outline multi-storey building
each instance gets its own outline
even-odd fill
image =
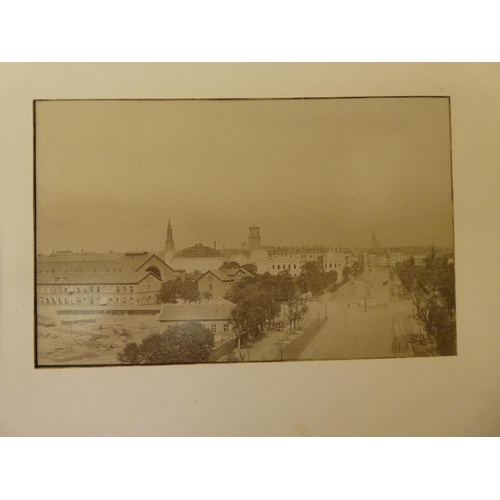
[[[162,281],[153,272],[139,271],[140,272],[96,273],[72,273],[68,274],[46,273],[37,276],[37,301],[39,306],[140,306],[156,304]]]

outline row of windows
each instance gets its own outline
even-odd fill
[[[211,324],[210,327],[210,329],[212,333],[216,333],[217,331],[217,324]],[[229,325],[228,323],[224,323],[223,327],[223,331],[226,333],[229,332]],[[177,325],[172,324],[168,324],[166,329],[170,329]]]
[[[125,297],[121,299],[117,297],[113,301],[113,298],[97,298],[95,301],[93,297],[88,298],[86,297],[72,297],[70,298],[66,297],[50,298],[43,297],[39,300],[40,305],[96,305],[104,304],[117,305],[144,305],[157,303],[157,298],[154,296],[145,297],[135,300],[132,296],[128,301]]]
[[[292,258],[310,259],[314,259],[318,257],[316,255],[312,255],[302,254],[300,256],[297,254],[290,254],[289,257]],[[271,254],[270,257],[272,259],[280,258],[279,259],[288,257],[284,254]]]
[[[40,287],[40,293],[69,293],[73,292],[78,293],[94,293],[94,289],[96,293],[134,293],[135,289],[134,286],[94,286],[78,286],[76,287]],[[151,287],[154,285],[147,285],[147,291],[151,291]],[[143,285],[141,289],[145,290],[145,285]]]
[[[127,293],[127,286],[101,286],[87,286],[77,286],[72,289],[77,293],[94,293],[94,288],[97,293],[101,293],[101,288],[103,293],[107,293],[109,288],[109,293],[121,293],[119,292]],[[68,293],[69,287],[40,287],[40,293]],[[134,286],[129,286],[129,292],[134,294]]]
[[[272,269],[279,269],[277,270],[284,269],[282,270],[288,269],[292,269],[291,264],[288,264],[288,268],[286,264],[281,265],[279,264],[275,267],[274,263],[272,266]],[[297,269],[297,265],[295,264],[293,264],[293,269]]]

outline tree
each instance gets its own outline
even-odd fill
[[[432,248],[430,254],[425,260],[425,266],[415,266],[415,261],[412,259],[396,267],[397,272],[403,286],[412,298],[416,317],[422,324],[427,334],[435,345],[436,355],[451,355],[456,354],[455,292],[455,276],[453,264],[448,264],[448,257],[438,257],[436,250]]]
[[[201,300],[201,296],[199,292],[197,282],[191,281],[181,281],[178,285],[178,297],[184,300],[189,303],[194,302],[198,302]]]
[[[347,266],[345,266],[342,271],[342,277],[343,281],[348,281],[348,280],[352,274],[352,270],[351,267]]]
[[[299,288],[302,293],[312,292],[313,296],[318,296],[322,294],[328,283],[328,279],[322,265],[316,261],[309,261],[303,264],[298,284]]]
[[[162,282],[161,288],[157,296],[159,302],[164,304],[169,303],[176,304],[179,290],[179,284],[182,282],[179,280],[172,281]]]
[[[175,304],[179,298],[184,300],[189,303],[194,302],[198,302],[201,300],[201,296],[198,290],[198,286],[195,281],[189,280],[183,281],[179,279],[172,281],[163,282],[157,297],[159,302],[164,303],[170,303]]]
[[[238,269],[240,266],[237,262],[233,261],[226,261],[218,268],[222,270],[229,269]]]
[[[254,263],[247,263],[242,266],[241,267],[250,272],[253,276],[257,275],[258,271],[257,265]]]
[[[351,267],[352,269],[353,275],[354,277],[358,276],[362,273],[362,269],[361,265],[358,261],[354,261],[356,262],[353,262]]]
[[[206,362],[210,360],[212,350],[214,346],[214,334],[200,322],[191,321],[177,325],[163,333],[154,333],[143,339],[140,344],[130,343],[117,355],[117,360],[125,364],[161,364]]]

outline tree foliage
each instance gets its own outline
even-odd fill
[[[178,280],[168,281],[163,283],[158,294],[158,300],[162,303],[169,303],[176,304],[178,299],[182,299],[189,303],[194,302],[199,302],[201,298],[196,281],[186,279],[185,281],[177,279]]]
[[[231,269],[238,269],[240,266],[237,262],[233,261],[226,261],[218,268],[222,270]]]
[[[164,333],[154,333],[143,339],[139,345],[130,342],[117,356],[118,361],[125,364],[159,364],[204,362],[209,361],[214,344],[214,334],[201,323],[193,321],[177,325]]]
[[[455,291],[455,280],[454,265],[448,262],[448,256],[438,257],[433,247],[423,266],[416,266],[413,259],[396,266],[397,273],[406,292],[412,297],[416,316],[435,345],[437,355],[456,355]]]
[[[336,282],[338,278],[337,271],[331,271],[325,272],[320,262],[316,261],[310,261],[305,263],[302,267],[301,273],[297,280],[297,285],[302,294],[310,292],[316,297],[323,294],[327,288]]]
[[[285,271],[275,276],[268,274],[253,276],[247,276],[234,283],[227,295],[227,299],[236,304],[231,317],[234,330],[238,336],[247,335],[251,338],[258,338],[264,333],[265,329],[275,327],[280,316],[293,327],[303,318],[307,311],[307,306],[294,279]]]

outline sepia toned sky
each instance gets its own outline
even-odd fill
[[[162,250],[170,216],[177,250],[199,243],[234,249],[247,239],[249,225],[261,226],[262,245],[320,245],[369,246],[375,230],[380,246],[453,245],[449,110],[447,98],[371,98],[367,99],[163,101],[39,101],[36,105],[36,164],[37,252],[49,253],[53,250],[100,251]]]

